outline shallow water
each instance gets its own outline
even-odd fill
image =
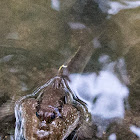
[[[75,54],[79,46],[85,46],[92,41],[96,51],[92,55],[85,68],[84,69],[83,74],[77,73],[72,73],[70,76],[71,81],[70,86],[80,99],[87,103],[87,106],[98,129],[96,134],[97,138],[113,140],[118,139],[138,139],[140,132],[139,130],[140,126],[140,101],[140,93],[139,95],[140,87],[140,53],[140,13],[140,1],[125,0],[111,1],[107,0],[105,1],[74,0],[68,1],[55,0],[43,1],[14,0],[10,1],[6,0],[0,2],[0,27],[0,83],[0,139],[13,139],[15,118],[13,114],[15,102],[25,95],[30,94],[38,87],[44,84],[48,80],[54,76],[58,68]]]

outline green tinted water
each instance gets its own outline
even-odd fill
[[[59,67],[61,65],[69,59],[77,50],[79,46],[85,46],[94,39],[94,45],[100,46],[92,56],[84,71],[88,73],[94,72],[98,75],[109,63],[119,61],[122,57],[125,62],[125,68],[117,64],[112,66],[113,71],[121,82],[129,88],[129,101],[130,111],[126,111],[126,117],[127,121],[124,123],[124,127],[133,124],[140,127],[140,119],[138,118],[140,111],[140,101],[139,103],[140,95],[139,93],[140,89],[140,75],[139,71],[140,67],[140,46],[140,8],[136,6],[135,7],[127,6],[132,4],[130,3],[126,4],[124,1],[118,4],[124,4],[122,10],[109,14],[108,9],[112,9],[107,4],[99,1],[98,4],[92,1],[79,1],[73,0],[70,2],[66,0],[64,2],[60,1],[60,5],[59,9],[53,9],[51,6],[51,1],[44,1],[12,0],[10,1],[6,0],[0,2],[0,75],[0,121],[1,125],[0,130],[0,138],[7,137],[7,139],[14,134],[14,115],[13,117],[14,103],[22,96],[31,93],[36,87],[40,85],[46,80],[51,78]],[[112,133],[116,132],[119,138],[123,138],[119,130],[117,131],[114,126],[113,128],[105,138]],[[108,56],[107,61],[104,61],[103,56]],[[120,67],[125,70],[123,72],[119,71]],[[126,129],[125,135],[129,134]],[[131,123],[130,118],[133,118]],[[110,91],[112,86],[110,85]],[[126,1],[130,2],[134,1]]]

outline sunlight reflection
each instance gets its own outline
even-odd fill
[[[70,85],[80,99],[86,102],[88,106],[88,108],[92,115],[97,116],[99,116],[107,119],[119,117],[119,118],[123,118],[125,113],[124,106],[124,100],[127,100],[129,92],[129,91],[125,84],[129,83],[129,79],[125,77],[127,77],[127,73],[124,59],[120,58],[116,61],[111,61],[110,57],[107,55],[102,55],[104,56],[100,56],[99,61],[103,66],[101,71],[100,71],[98,75],[96,73],[78,74],[74,74],[70,75],[71,81]],[[121,77],[118,78],[115,72],[116,66]]]
[[[130,130],[134,133],[140,138],[140,128],[137,127],[133,125],[130,127]]]
[[[107,71],[101,71],[98,75],[94,73],[79,75],[81,74],[72,74],[70,77],[71,81],[70,85],[80,99],[81,99],[87,103],[89,111],[92,113],[90,114],[101,116],[99,117],[110,118],[118,117],[123,118],[124,116],[124,99],[128,97],[129,92],[128,88],[120,82],[118,78],[111,72]]]
[[[58,0],[51,0],[51,6],[54,10],[59,11],[60,9],[60,1]]]
[[[117,138],[116,139],[116,134],[112,133],[109,137],[108,140],[116,140]]]
[[[134,1],[130,0],[132,1],[121,0],[120,2],[116,1],[104,0],[106,1],[98,0],[99,1],[95,0],[99,5],[100,9],[105,13],[107,13],[113,15],[117,14],[120,10],[127,9],[131,9],[136,8],[140,6],[140,1]]]

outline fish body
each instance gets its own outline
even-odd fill
[[[69,99],[71,95],[70,91],[67,90],[65,86],[63,82],[65,82],[60,78],[54,78],[54,81],[49,85],[39,92],[38,96],[35,98],[31,97],[31,98],[26,97],[18,102],[18,106],[16,109],[16,128],[15,135],[16,135],[15,139],[18,140],[22,138],[20,137],[24,137],[24,139],[28,140],[32,139],[33,140],[63,140],[67,138],[75,129],[79,127],[80,117],[80,111],[76,106],[73,99],[71,100]]]

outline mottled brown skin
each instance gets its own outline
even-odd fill
[[[56,89],[52,87],[53,88],[45,89],[45,90],[42,96],[42,97],[39,98],[37,102],[38,102],[38,104],[36,108],[37,110],[36,115],[37,113],[38,118],[42,120],[47,120],[45,121],[50,122],[56,117],[61,117],[62,106],[64,105],[65,101],[65,95],[64,91],[59,88],[60,89]]]
[[[48,86],[43,92],[43,94],[36,99],[32,98],[25,100],[22,104],[22,116],[24,119],[24,135],[26,140],[64,140],[77,126],[79,121],[80,115],[79,111],[71,104],[65,102],[65,93],[62,87],[60,88],[54,88],[54,86]]]

